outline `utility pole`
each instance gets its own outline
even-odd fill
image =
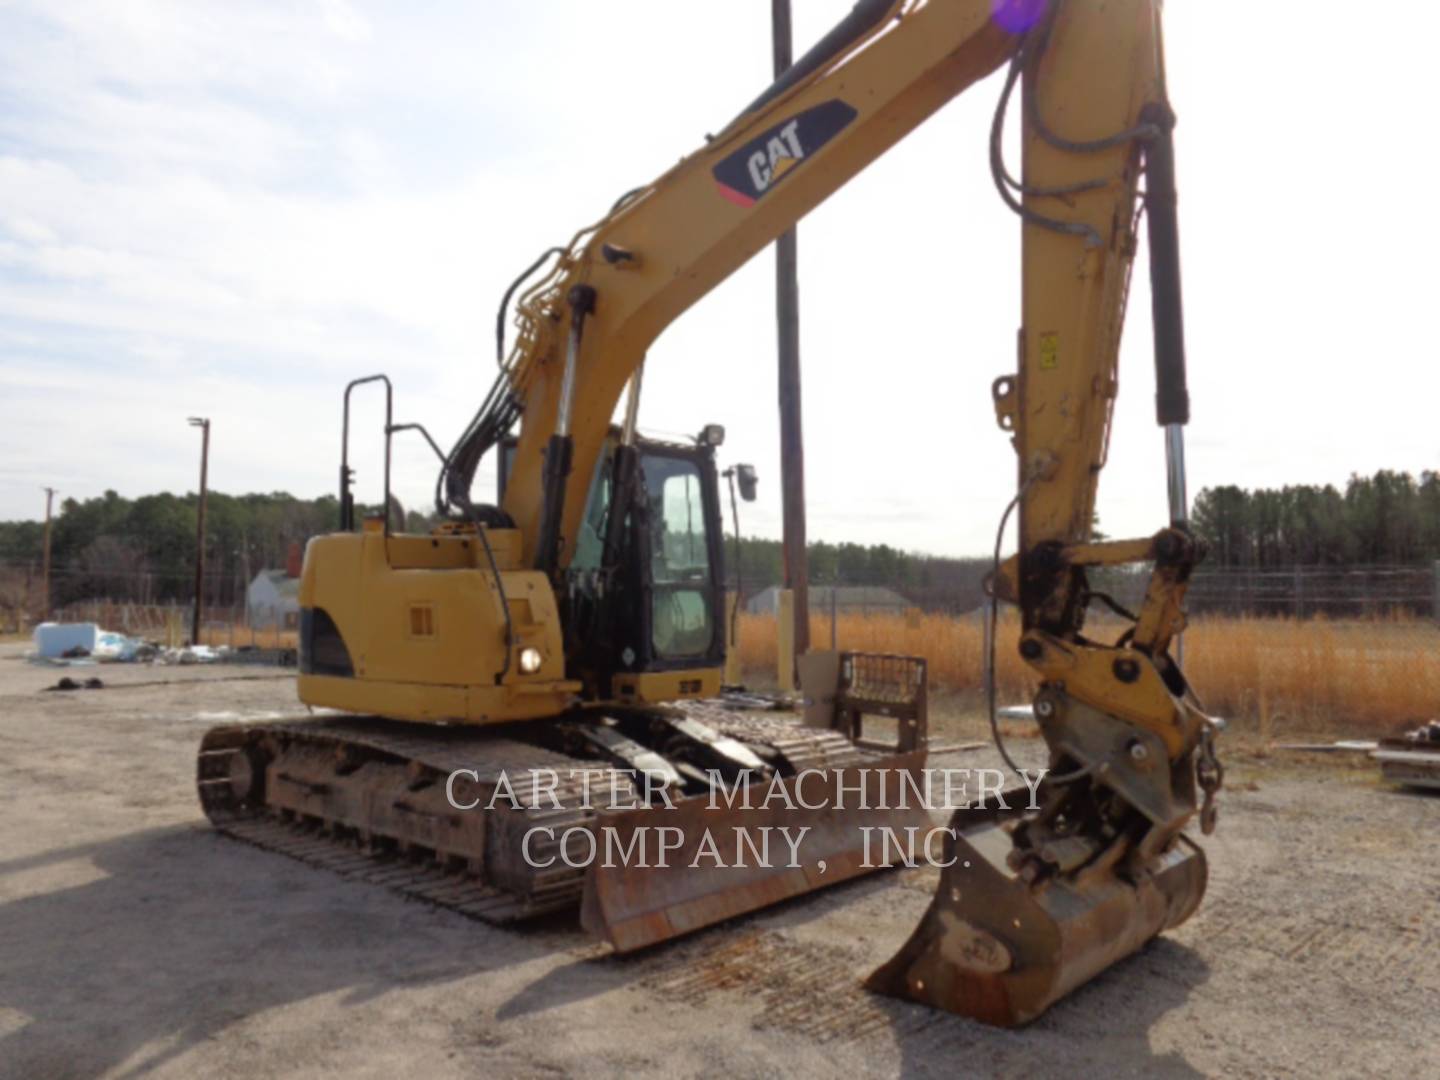
[[[205,535],[208,469],[208,450],[210,431],[210,422],[209,418],[189,417],[188,424],[202,429],[202,446],[197,528],[195,586],[191,646],[200,644],[200,635],[202,615],[205,553]]]
[[[46,486],[46,510],[43,543],[43,555],[41,615],[41,622],[49,621],[51,610],[51,591],[50,587],[51,565],[51,548],[52,506],[55,489]]]
[[[779,400],[781,456],[784,570],[785,588],[792,592],[794,601],[794,653],[798,657],[809,651],[808,577],[801,391],[796,230],[792,227],[777,239],[777,317],[779,344]],[[791,0],[772,0],[774,73],[777,80],[793,63]]]

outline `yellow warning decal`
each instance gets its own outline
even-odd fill
[[[1053,332],[1041,334],[1039,338],[1039,367],[1043,370],[1053,370],[1058,368],[1059,362],[1060,334]]]

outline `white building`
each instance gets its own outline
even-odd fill
[[[845,586],[811,585],[809,589],[809,606],[812,614],[826,614],[834,607],[837,613],[884,614],[902,614],[912,606],[904,596],[889,588],[872,586]],[[746,603],[746,611],[751,614],[778,615],[780,590],[779,586],[771,586],[752,596]]]
[[[262,570],[248,586],[246,597],[247,614],[249,623],[252,627],[261,628],[276,626],[293,629],[297,626],[299,607],[298,595],[300,582],[298,577],[290,577],[284,569],[278,570]]]

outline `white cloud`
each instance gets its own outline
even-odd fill
[[[358,42],[369,40],[372,34],[371,25],[345,0],[319,0],[319,5],[327,26],[332,32],[345,41]]]

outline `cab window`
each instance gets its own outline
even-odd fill
[[[654,652],[663,659],[705,655],[711,645],[713,630],[709,599],[711,578],[710,547],[701,477],[697,464],[683,459],[647,456],[643,464],[648,502],[653,596],[652,621]]]

